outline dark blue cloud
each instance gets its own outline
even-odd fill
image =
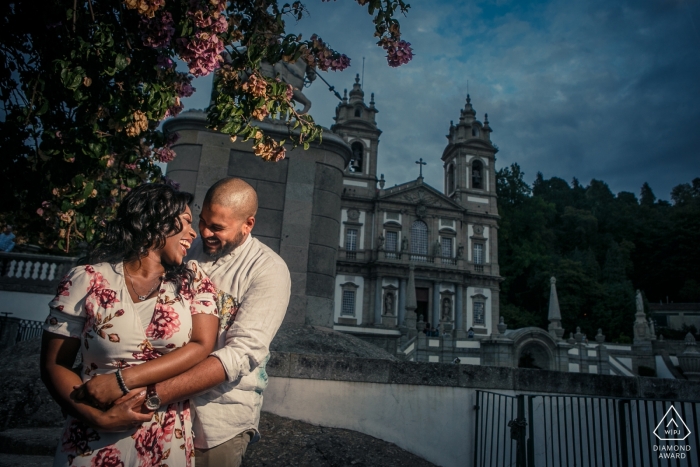
[[[637,192],[646,180],[658,196],[667,199],[672,187],[700,176],[700,39],[695,23],[700,23],[700,3],[696,0],[625,0],[616,2],[551,0],[532,2],[497,0],[455,2],[416,2],[402,23],[404,38],[412,43],[416,54],[413,62],[397,69],[387,67],[383,52],[375,43],[370,15],[354,2],[308,2],[310,17],[297,24],[288,22],[288,29],[309,35],[313,32],[353,59],[348,71],[323,75],[338,89],[351,88],[355,73],[362,73],[362,57],[365,57],[364,92],[375,92],[379,126],[383,131],[380,146],[379,172],[384,172],[390,186],[417,177],[414,161],[421,157],[430,164],[424,169],[427,182],[442,190],[442,153],[450,120],[457,120],[468,88],[480,120],[487,111],[493,131],[492,140],[499,146],[498,167],[518,162],[531,182],[538,171],[569,180],[576,177],[585,184],[594,178],[606,181],[613,191]],[[337,102],[319,80],[306,91],[313,101],[312,115],[320,124],[330,127]]]

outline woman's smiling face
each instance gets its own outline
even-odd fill
[[[162,264],[177,265],[182,264],[189,248],[197,235],[195,231],[192,227],[192,214],[190,208],[186,207],[185,211],[179,215],[179,219],[183,229],[171,235],[166,238],[165,246],[159,250]]]

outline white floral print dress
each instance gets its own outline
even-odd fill
[[[173,283],[164,282],[159,290],[152,319],[145,329],[129,295],[124,279],[122,263],[79,266],[71,270],[63,279],[59,285],[56,297],[50,302],[50,313],[44,326],[45,331],[79,339],[81,343],[82,363],[81,378],[85,382],[95,375],[116,372],[117,368],[127,368],[159,357],[186,344],[191,339],[192,325],[191,315],[200,313],[217,314],[215,288],[193,260],[187,264],[196,274],[192,286],[183,286],[179,297]],[[100,432],[69,416],[56,453],[54,466],[122,467],[137,466],[192,466],[194,453],[189,401],[170,404],[156,411],[151,420],[129,431],[117,433]]]

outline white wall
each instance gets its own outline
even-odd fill
[[[445,467],[467,467],[472,465],[475,414],[474,407],[476,390],[466,388],[317,380],[270,377],[264,397],[263,410],[282,416],[322,426],[342,428],[361,432],[392,443],[437,465]],[[512,395],[512,391],[497,392]]]
[[[54,297],[54,295],[27,293],[22,292],[0,291],[0,312],[5,312],[12,313],[9,317],[39,321],[44,321],[48,315],[49,311],[48,304]]]

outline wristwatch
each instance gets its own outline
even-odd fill
[[[147,388],[147,393],[145,403],[146,408],[153,411],[157,410],[161,404],[161,400],[156,391],[155,385],[149,385]]]

